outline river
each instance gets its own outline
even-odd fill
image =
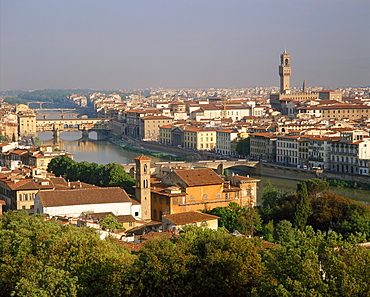
[[[40,132],[37,137],[46,145],[58,144],[61,150],[65,150],[73,154],[74,154],[74,160],[78,162],[84,161],[93,162],[104,165],[114,161],[123,164],[134,163],[134,158],[140,155],[140,153],[125,150],[111,143],[107,140],[101,140],[97,141],[97,132],[90,132],[89,139],[82,139],[82,132],[65,132],[61,133],[58,143],[55,143],[51,132]],[[153,157],[152,156],[153,162],[168,161],[164,159]]]
[[[134,152],[125,150],[120,147],[113,144],[108,141],[97,141],[97,136],[96,132],[91,132],[88,139],[82,139],[82,134],[79,132],[62,132],[58,143],[60,148],[74,154],[74,160],[80,162],[82,161],[95,162],[99,164],[107,164],[111,162],[117,162],[123,164],[134,163],[134,158],[141,154]],[[268,181],[278,190],[282,192],[292,193],[296,191],[296,186],[299,181],[285,179],[273,177],[259,176],[252,176],[261,180],[258,184],[258,202],[261,202],[261,200],[263,189]],[[370,191],[337,188],[332,187],[331,191],[342,196],[370,205]],[[50,132],[43,132],[38,134],[39,139],[45,144],[54,144],[54,141]],[[153,162],[168,161],[163,159],[152,157]],[[246,175],[243,172],[233,171],[241,175]]]

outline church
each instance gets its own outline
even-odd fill
[[[153,174],[150,166],[151,158],[143,155],[135,158],[136,167],[135,172],[136,185],[135,190],[135,197],[141,204],[141,208],[142,220],[146,221],[155,220],[161,220],[163,215],[175,214],[206,209],[212,209],[216,207],[227,207],[231,201],[243,206],[250,207],[256,206],[257,201],[257,183],[260,180],[246,176],[233,175],[228,177],[221,177],[213,170],[209,168],[179,168],[161,167]]]

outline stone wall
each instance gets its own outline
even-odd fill
[[[290,179],[295,180],[303,180],[315,178],[326,178],[337,179],[347,181],[353,181],[365,183],[370,183],[370,175],[347,174],[343,173],[338,173],[330,171],[317,172],[317,171],[298,168],[292,167],[281,166],[267,163],[259,162],[256,166],[252,167],[246,167],[249,174],[254,175],[270,176],[274,177]]]

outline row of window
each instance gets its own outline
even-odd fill
[[[298,152],[297,151],[289,150],[281,149],[277,149],[277,153],[278,155],[293,156],[298,156]]]
[[[26,194],[20,194],[19,197],[19,201],[27,201],[34,200],[36,195],[35,193],[30,193]]]

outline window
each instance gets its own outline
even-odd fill
[[[155,208],[153,211],[153,216],[155,220],[157,217],[157,211]]]
[[[139,216],[139,212],[135,212],[134,214],[135,216]]]
[[[205,193],[202,197],[203,201],[204,200],[208,199],[208,195],[206,194]]]
[[[195,199],[196,198],[192,195],[190,196],[189,197],[189,201],[194,201]]]
[[[216,194],[216,199],[220,199],[221,198],[221,194],[219,193]]]

